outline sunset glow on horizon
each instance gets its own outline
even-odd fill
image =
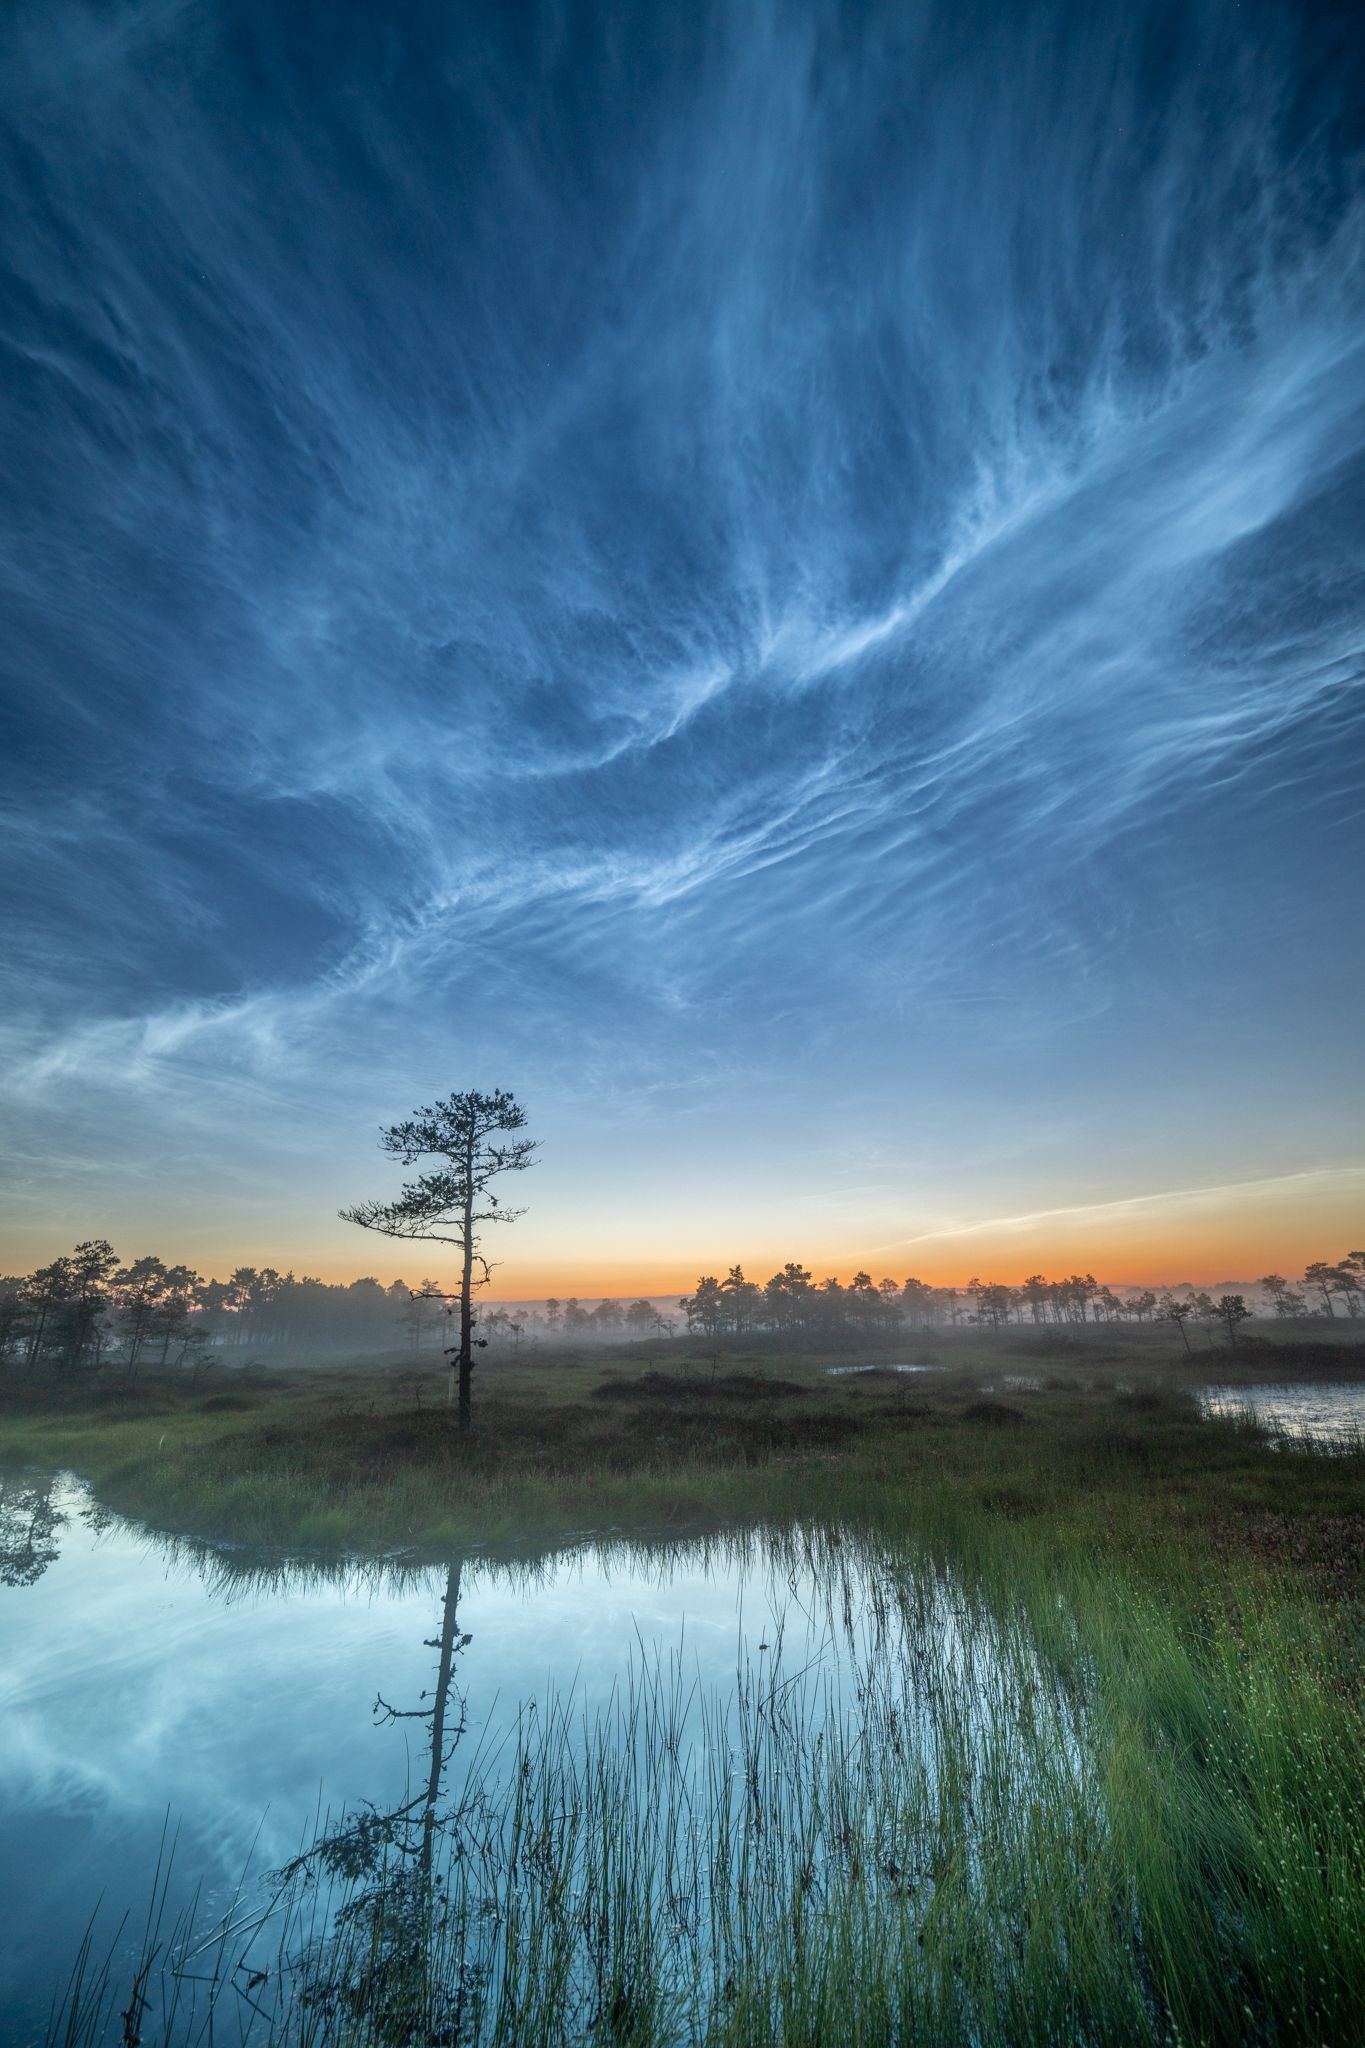
[[[1324,1169],[1235,1186],[1169,1190],[1055,1211],[951,1223],[879,1244],[783,1242],[758,1229],[727,1242],[701,1232],[659,1251],[647,1249],[648,1222],[605,1258],[587,1241],[581,1259],[566,1258],[562,1246],[571,1233],[551,1217],[537,1228],[530,1214],[515,1226],[488,1232],[496,1268],[489,1299],[534,1303],[549,1298],[672,1298],[689,1292],[702,1272],[722,1274],[735,1263],[761,1284],[790,1258],[809,1268],[817,1282],[832,1276],[845,1283],[860,1269],[901,1282],[911,1275],[933,1286],[963,1288],[972,1276],[1015,1285],[1038,1271],[1051,1278],[1090,1272],[1110,1286],[1142,1288],[1236,1279],[1251,1284],[1270,1271],[1296,1280],[1311,1261],[1356,1248],[1365,1196],[1365,1168]],[[220,1246],[192,1224],[160,1232],[152,1249],[223,1279],[240,1266],[270,1266],[338,1285],[367,1274],[385,1283],[449,1279],[454,1255],[437,1243],[399,1244],[377,1237],[287,1235]],[[27,1255],[36,1265],[52,1252],[36,1239]]]

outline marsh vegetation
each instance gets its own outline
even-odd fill
[[[1205,1412],[1199,1380],[1150,1331],[1068,1344],[1022,1333],[942,1339],[914,1361],[786,1354],[690,1351],[685,1343],[504,1365],[486,1374],[473,1434],[441,1403],[442,1379],[393,1364],[326,1375],[241,1372],[219,1386],[148,1374],[130,1391],[9,1389],[2,1436],[7,1454],[87,1473],[102,1503],[232,1544],[157,1539],[30,1485],[7,1522],[17,1601],[41,1602],[74,1527],[124,1597],[149,1558],[156,1587],[193,1577],[240,1772],[229,1805],[240,1820],[251,1792],[289,1825],[238,1892],[219,1867],[193,1914],[177,1878],[147,1944],[97,1923],[53,2040],[117,2042],[133,1984],[142,2041],[207,2039],[208,2018],[284,2042],[1337,2041],[1365,1994],[1365,1736],[1359,1681],[1362,1454]],[[149,1882],[161,1813],[222,1779],[209,1711],[176,1733],[187,1759],[150,1786],[141,1851]],[[1345,1390],[1365,1367],[1354,1345],[1241,1344],[1244,1388],[1301,1375],[1304,1350]],[[215,1823],[189,1818],[175,1866],[186,1878]],[[132,1682],[154,1694],[158,1624],[147,1616],[145,1671]]]

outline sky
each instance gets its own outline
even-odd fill
[[[956,1279],[1078,1267],[1130,1282],[1287,1271],[1365,1240],[1365,1148],[1360,1119],[1365,622],[1365,33],[1356,10],[1261,5],[832,4],[460,6],[14,0],[0,24],[0,525],[3,949],[0,953],[0,1265],[17,1270],[93,1234],[219,1272],[240,1262],[411,1278],[411,1256],[338,1220],[340,1204],[397,1191],[378,1127],[455,1088],[513,1089],[543,1146],[522,1221],[491,1244],[503,1293],[663,1290],[732,1263]]]

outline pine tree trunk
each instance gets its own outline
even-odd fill
[[[473,1144],[471,1139],[467,1167],[461,1300],[461,1325],[458,1361],[458,1429],[467,1433],[472,1427],[472,1278],[473,1256]]]
[[[432,1717],[429,1772],[423,1811],[421,1866],[424,1881],[429,1882],[432,1870],[434,1838],[445,1746],[445,1720],[451,1686],[462,1564],[458,1561],[448,1567],[447,1587],[443,1604],[440,1656]]]

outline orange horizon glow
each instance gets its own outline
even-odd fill
[[[1316,1247],[1306,1256],[1248,1256],[1247,1247],[1195,1250],[1187,1240],[1141,1266],[1102,1257],[1095,1248],[1063,1250],[1008,1265],[982,1256],[971,1263],[947,1258],[896,1263],[851,1259],[819,1261],[792,1251],[792,1259],[809,1270],[816,1285],[831,1277],[847,1285],[858,1271],[867,1271],[875,1283],[890,1276],[899,1285],[911,1276],[935,1287],[966,1288],[970,1278],[1016,1287],[1038,1272],[1051,1281],[1090,1273],[1100,1284],[1120,1288],[1203,1286],[1224,1279],[1254,1284],[1265,1274],[1278,1273],[1295,1286],[1311,1259],[1322,1258],[1333,1264],[1349,1248],[1345,1243]],[[764,1284],[787,1260],[712,1258],[684,1262],[564,1267],[507,1261],[505,1281],[486,1290],[492,1300],[535,1304],[551,1298],[583,1300],[674,1297],[690,1294],[703,1274],[721,1278],[737,1263],[748,1279]],[[413,1285],[429,1271],[441,1278],[439,1260],[418,1271],[416,1262],[355,1266],[320,1264],[306,1268],[311,1276],[336,1285],[371,1275],[387,1286],[399,1279]],[[266,1259],[233,1261],[234,1265],[275,1263]]]
[[[900,1285],[911,1276],[935,1287],[965,1289],[973,1277],[987,1284],[1018,1286],[1037,1273],[1052,1281],[1090,1273],[1100,1284],[1121,1288],[1201,1286],[1223,1279],[1255,1284],[1265,1274],[1278,1273],[1295,1285],[1313,1258],[1335,1262],[1350,1248],[1344,1241],[1315,1242],[1302,1254],[1264,1247],[1253,1253],[1246,1240],[1197,1244],[1186,1237],[1163,1248],[1152,1246],[1141,1260],[1105,1254],[1100,1246],[1063,1242],[1027,1258],[988,1256],[984,1248],[970,1260],[948,1253],[916,1260],[813,1258],[794,1248],[788,1256],[809,1270],[816,1285],[831,1277],[846,1285],[862,1270],[876,1282],[888,1277]],[[761,1286],[787,1262],[783,1257],[699,1257],[686,1260],[567,1265],[509,1260],[486,1293],[497,1301],[535,1303],[549,1299],[660,1298],[690,1294],[702,1274],[723,1278],[733,1264]],[[450,1281],[450,1261],[425,1256],[369,1261],[283,1259],[277,1254],[247,1252],[216,1259],[187,1261],[208,1278],[225,1280],[240,1267],[266,1268],[339,1286],[370,1277],[387,1287],[398,1280],[415,1287],[426,1277]]]
[[[1053,1280],[1081,1272],[1115,1287],[1207,1286],[1224,1279],[1252,1284],[1272,1271],[1295,1283],[1311,1261],[1334,1262],[1365,1242],[1365,1167],[1341,1166],[1222,1186],[1178,1190],[976,1220],[959,1218],[894,1237],[883,1222],[851,1236],[846,1223],[837,1242],[814,1227],[788,1229],[782,1221],[747,1229],[742,1218],[714,1219],[708,1228],[690,1214],[655,1220],[652,1234],[667,1230],[687,1249],[663,1251],[641,1240],[649,1226],[643,1217],[604,1218],[588,1237],[580,1214],[559,1219],[555,1205],[521,1230],[488,1234],[497,1261],[491,1298],[520,1301],[682,1296],[706,1273],[721,1277],[736,1263],[760,1285],[790,1259],[809,1269],[817,1283],[832,1275],[846,1283],[860,1270],[901,1283],[910,1275],[932,1285],[965,1288],[971,1278],[1015,1286],[1037,1272]],[[222,1280],[241,1266],[268,1267],[338,1285],[370,1274],[384,1284],[450,1278],[454,1253],[444,1244],[372,1238],[363,1246],[340,1234],[309,1242],[289,1232],[287,1215],[244,1231],[226,1251],[222,1218],[178,1227],[164,1215],[141,1225],[122,1217],[109,1228],[90,1216],[61,1243],[47,1229],[14,1236],[0,1259],[0,1271],[28,1271],[70,1248],[77,1238],[109,1235],[121,1256],[150,1251]],[[614,1257],[599,1248],[615,1241]]]

